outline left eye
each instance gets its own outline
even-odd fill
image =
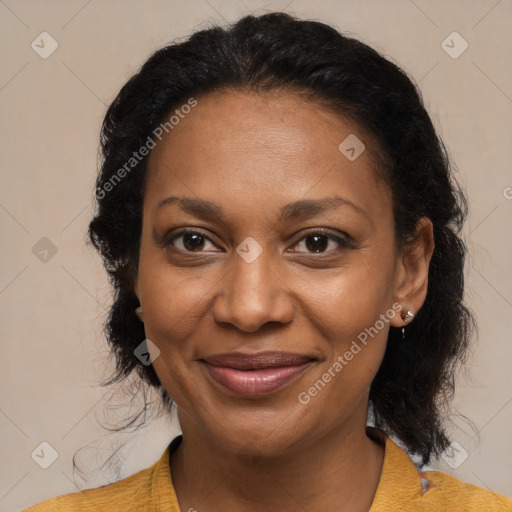
[[[315,233],[309,234],[302,238],[296,245],[300,245],[303,244],[309,251],[314,252],[330,252],[327,250],[330,241],[334,241],[339,246],[343,247],[347,247],[348,245],[347,241],[333,235],[319,232],[321,233]]]

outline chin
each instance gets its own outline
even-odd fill
[[[224,448],[240,454],[257,455],[268,457],[286,453],[295,445],[300,444],[314,432],[321,429],[316,420],[311,426],[302,415],[296,414],[304,411],[292,411],[288,408],[278,411],[271,409],[261,410],[253,403],[249,411],[230,411],[222,412],[223,408],[218,408],[216,413],[203,418],[206,423],[204,427],[210,431],[210,435],[215,438],[216,442]],[[299,403],[297,407],[304,408]]]

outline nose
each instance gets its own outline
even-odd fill
[[[220,291],[215,298],[213,309],[214,320],[219,323],[229,323],[246,332],[256,332],[269,322],[277,322],[285,324],[291,322],[294,313],[292,287],[276,270],[276,264],[272,265],[270,252],[267,248],[252,262],[247,261],[237,253],[233,253],[233,259],[230,270],[221,281]]]

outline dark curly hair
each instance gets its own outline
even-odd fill
[[[370,402],[375,426],[396,437],[426,464],[450,444],[442,422],[445,408],[454,393],[454,368],[465,359],[475,320],[463,301],[466,247],[460,235],[467,212],[466,197],[454,177],[448,154],[425,108],[418,88],[399,67],[359,40],[344,35],[322,22],[301,20],[285,13],[274,12],[260,16],[245,16],[229,27],[214,26],[194,33],[187,40],[171,44],[155,52],[122,88],[106,113],[101,132],[102,165],[96,184],[97,209],[89,227],[89,238],[101,255],[114,291],[114,301],[108,315],[105,331],[116,361],[116,371],[105,385],[123,381],[135,370],[143,381],[159,390],[168,409],[172,407],[172,399],[163,388],[152,365],[146,366],[134,355],[134,350],[145,338],[144,327],[133,311],[139,304],[133,288],[138,265],[147,157],[141,158],[134,169],[118,180],[115,175],[146,142],[155,129],[177,108],[191,98],[219,90],[254,92],[276,90],[295,92],[352,120],[376,142],[379,172],[392,193],[396,245],[400,250],[412,243],[418,220],[425,215],[433,222],[435,248],[430,264],[427,296],[413,323],[407,326],[406,342],[402,342],[400,329],[391,327],[384,359],[370,389]]]

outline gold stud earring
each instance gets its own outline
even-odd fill
[[[402,319],[406,324],[410,322],[415,316],[413,312],[409,310],[405,313],[402,313],[401,316]],[[402,327],[402,336],[404,342],[405,340],[405,327],[406,326]]]

